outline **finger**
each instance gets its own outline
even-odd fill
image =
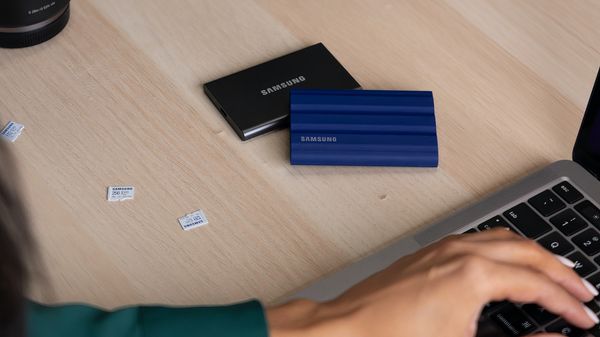
[[[564,288],[556,283],[545,274],[533,270],[529,268],[503,263],[495,262],[484,258],[471,256],[463,259],[463,267],[469,276],[475,279],[470,281],[478,295],[483,296],[480,300],[484,303],[491,301],[498,301],[507,300],[519,303],[536,303],[551,312],[562,317],[571,323],[582,328],[590,328],[598,323],[598,318],[576,298]]]
[[[591,300],[598,295],[598,291],[588,282],[583,279],[570,267],[565,264],[567,260],[563,258],[559,259],[556,255],[552,254],[534,241],[528,240],[503,240],[489,241],[484,243],[480,242],[458,241],[446,242],[443,253],[448,255],[471,254],[481,256],[495,261],[512,264],[524,267],[530,268],[544,274],[555,282],[561,285],[580,300],[586,302]]]
[[[507,227],[496,227],[491,229],[482,231],[481,232],[458,235],[456,235],[462,239],[460,240],[475,241],[485,241],[503,239],[508,239],[521,240],[526,239]]]

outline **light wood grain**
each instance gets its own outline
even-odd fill
[[[552,161],[568,158],[600,59],[600,4],[596,1],[527,0],[470,1],[462,0],[430,1],[169,1],[76,0],[72,4],[72,18],[66,30],[52,41],[29,49],[0,51],[0,122],[14,120],[27,126],[22,136],[12,146],[18,157],[34,226],[47,270],[47,281],[37,281],[34,296],[45,301],[85,301],[107,307],[138,303],[199,304],[222,303],[255,297],[271,302],[326,273],[336,269]],[[200,90],[202,83],[322,40],[365,88],[430,90],[434,91],[440,148],[439,169],[289,166],[288,131],[276,132],[242,143]],[[136,186],[136,200],[114,204],[105,201],[106,186],[127,183]],[[202,208],[210,219],[208,226],[184,233],[176,218]]]

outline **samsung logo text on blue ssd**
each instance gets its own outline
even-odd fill
[[[336,143],[337,141],[337,137],[328,137],[322,136],[324,137],[318,136],[301,136],[300,139],[301,142],[305,142],[324,143]]]

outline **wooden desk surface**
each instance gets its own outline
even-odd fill
[[[221,303],[255,297],[271,302],[332,270],[340,267],[552,161],[568,158],[600,61],[600,2],[594,0],[384,1],[201,1],[181,0],[171,1],[73,0],[71,21],[63,33],[46,44],[22,50],[0,50],[0,123],[14,120],[27,126],[22,136],[11,146],[18,156],[35,229],[47,269],[47,281],[38,283],[36,297],[48,301],[86,301],[108,307],[134,303]],[[320,41],[324,43],[365,88],[432,90],[435,98],[440,149],[439,169],[339,167],[293,167],[288,162],[288,131],[280,131],[242,143],[201,91],[202,83]],[[127,183],[136,186],[136,200],[120,203],[106,202],[106,186]],[[176,218],[202,208],[209,218],[209,225],[185,233]]]

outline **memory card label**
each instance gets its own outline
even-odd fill
[[[179,222],[183,230],[189,230],[206,225],[208,222],[206,216],[202,210],[198,210],[194,212],[186,215],[178,219]]]
[[[112,202],[113,201],[119,201],[130,200],[134,198],[135,190],[136,189],[132,186],[110,186],[108,187],[107,196],[107,200]]]
[[[24,128],[24,125],[11,121],[10,121],[0,133],[0,136],[11,142],[15,142],[16,140],[21,134]]]

